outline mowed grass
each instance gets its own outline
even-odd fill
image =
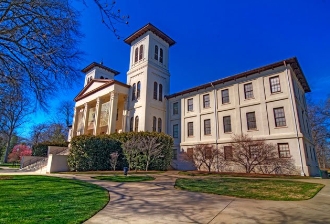
[[[18,163],[12,164],[14,163],[0,163],[0,168],[2,166],[3,167],[18,168],[20,168],[20,164]]]
[[[61,178],[44,176],[0,176],[0,223],[81,223],[91,217],[105,206],[109,200],[109,196],[108,191],[96,185],[76,180],[65,179]]]
[[[126,176],[122,175],[114,175],[110,176],[98,176],[92,177],[99,180],[104,180],[116,182],[136,182],[147,181],[154,180],[155,178],[151,176],[145,175],[130,175]]]
[[[201,178],[187,179],[181,178],[176,180],[175,187],[184,190],[230,196],[245,198],[264,200],[287,201],[307,200],[315,196],[325,185],[319,184],[284,180],[262,179],[233,178],[221,178]]]

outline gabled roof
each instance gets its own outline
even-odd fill
[[[98,67],[108,71],[115,74],[116,75],[117,75],[121,72],[119,72],[101,64],[96,62],[92,62],[92,63],[83,69],[81,71],[85,73],[89,72],[91,70],[95,67]]]
[[[231,81],[251,75],[258,73],[281,66],[290,65],[294,71],[294,72],[297,77],[297,78],[304,89],[305,92],[311,92],[310,88],[304,75],[298,61],[296,57],[295,57],[284,60],[261,67],[254,69],[241,73],[221,79],[208,83],[195,87],[176,93],[166,96],[167,99],[179,96],[185,94],[189,93],[210,87],[212,87],[219,84]]]
[[[130,45],[131,45],[132,42],[141,36],[145,33],[149,31],[153,32],[156,35],[162,39],[170,45],[168,46],[171,46],[175,44],[176,42],[171,38],[160,30],[150,23],[148,23],[148,24],[141,28],[137,31],[125,39],[124,42]]]
[[[75,103],[76,102],[99,91],[105,88],[114,84],[120,85],[127,88],[130,88],[130,86],[124,83],[114,80],[98,79],[94,79],[88,83],[78,94],[74,99]],[[88,89],[94,82],[100,82],[104,84],[88,92],[86,92]]]

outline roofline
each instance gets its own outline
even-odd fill
[[[228,77],[211,82],[195,87],[179,92],[166,96],[164,96],[168,99],[182,95],[210,87],[213,87],[214,85],[223,84],[230,81],[249,76],[258,73],[271,69],[272,69],[283,66],[290,65],[297,77],[299,82],[300,82],[303,87],[305,92],[311,92],[310,88],[304,75],[302,70],[296,57],[295,57],[287,59],[261,67],[254,69],[241,73]]]
[[[110,72],[115,74],[116,75],[120,74],[121,73],[117,71],[106,66],[105,66],[102,64],[95,62],[93,62],[87,66],[83,69],[81,71],[85,73],[89,72],[91,70],[95,67],[98,67],[106,70]]]
[[[171,38],[159,29],[150,23],[147,24],[132,34],[124,40],[124,42],[130,45],[131,45],[132,42],[147,32],[150,31],[152,32],[159,37],[169,44],[169,46],[171,46],[175,44],[176,42]]]
[[[117,84],[127,88],[130,88],[130,86],[124,83],[114,80],[106,80],[106,82],[105,84],[98,87],[89,92],[84,95],[82,95],[88,88],[92,83],[96,81],[100,81],[104,82],[104,79],[94,79],[84,87],[82,91],[80,91],[78,95],[74,98],[75,103],[76,102],[101,90],[107,87],[112,85],[113,84]]]

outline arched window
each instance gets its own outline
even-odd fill
[[[163,63],[163,50],[164,49],[160,48],[160,52],[159,61],[161,63]]]
[[[162,96],[163,92],[162,94],[163,91],[162,84],[159,84],[159,101],[162,101]]]
[[[154,82],[154,86],[153,99],[157,100],[157,90],[158,86],[157,82]]]
[[[135,118],[135,126],[134,131],[137,132],[138,132],[138,130],[139,118],[137,115]]]
[[[152,131],[156,132],[156,130],[157,120],[155,116],[153,116],[153,124]]]
[[[162,132],[162,119],[160,118],[158,118],[158,132]]]
[[[143,45],[140,45],[139,59],[140,61],[143,57],[143,52],[144,54],[143,49]]]
[[[158,47],[159,46],[155,45],[155,50],[154,59],[157,60],[158,60]]]
[[[138,46],[135,50],[135,58],[134,62],[137,62],[138,60]]]
[[[135,98],[136,94],[135,96],[136,90],[136,85],[134,82],[132,90],[132,101],[135,100],[136,96]]]
[[[140,80],[137,84],[137,91],[136,98],[139,99],[140,97],[140,89],[141,87]]]
[[[101,75],[100,79],[104,79],[103,75],[102,77]]]
[[[130,129],[129,129],[131,133],[133,131],[133,127],[134,117],[131,117],[130,120]]]

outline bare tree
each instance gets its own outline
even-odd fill
[[[139,168],[142,158],[141,142],[141,138],[137,137],[133,137],[122,144],[123,150],[124,153],[126,158],[129,165],[129,169],[131,169],[135,168],[135,172]]]
[[[142,152],[145,163],[145,170],[148,171],[148,166],[149,168],[150,163],[161,156],[162,156],[162,145],[161,143],[157,143],[157,137],[145,136],[147,137],[141,138],[140,148],[141,146],[141,152]]]
[[[73,101],[65,100],[66,101],[61,101],[58,107],[57,108],[58,122],[64,123],[67,127],[72,124],[73,112],[74,105]]]
[[[236,164],[244,168],[246,173],[257,172],[260,170],[263,172],[271,173],[276,171],[278,172],[286,170],[291,168],[290,172],[295,172],[295,169],[293,165],[293,161],[289,158],[279,158],[277,150],[275,145],[268,143],[263,139],[254,139],[246,134],[244,135],[235,135],[232,137],[232,141],[231,145],[233,149],[233,154],[232,161]]]
[[[114,152],[110,154],[110,164],[114,171],[116,170],[116,168],[118,160],[119,155],[118,152]]]
[[[23,95],[21,91],[16,89],[12,89],[1,96],[0,101],[0,131],[2,135],[6,137],[7,144],[4,156],[4,162],[7,162],[7,158],[10,151],[11,141],[14,134],[16,130],[26,122],[26,117],[34,111],[31,110],[30,101]]]

